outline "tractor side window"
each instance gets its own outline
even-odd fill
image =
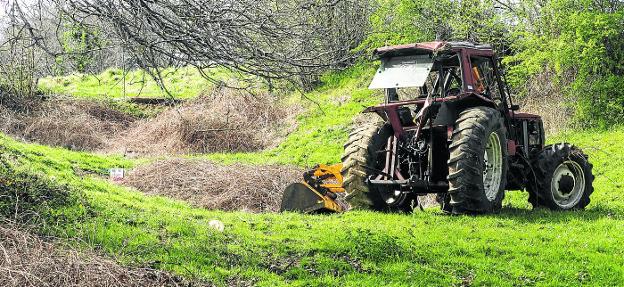
[[[458,54],[439,55],[435,60],[435,64],[427,65],[427,75],[419,74],[423,80],[421,85],[415,86],[400,85],[395,88],[396,94],[395,100],[403,101],[408,100],[412,100],[420,98],[425,98],[429,95],[440,97],[455,96],[461,93],[463,86],[461,68]],[[402,71],[399,76],[411,71]]]
[[[503,104],[502,103],[501,95],[503,95],[499,90],[492,60],[490,58],[482,57],[471,57],[472,69],[473,77],[475,80],[475,91],[478,93],[490,98],[495,101],[499,105]]]
[[[445,90],[445,96],[454,96],[458,95],[461,91],[463,84],[461,78],[460,66],[449,66],[451,67],[446,67],[445,72],[446,77],[444,86]]]
[[[423,86],[407,89],[399,89],[399,100],[411,100],[421,98],[426,98],[430,92],[434,92],[436,88],[436,83],[439,78],[439,72],[436,70],[431,70],[427,77]]]

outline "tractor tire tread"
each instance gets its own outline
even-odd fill
[[[449,148],[450,155],[448,160],[449,174],[447,178],[449,182],[450,205],[453,213],[481,213],[496,212],[502,208],[507,170],[506,132],[501,114],[497,110],[487,107],[475,107],[462,111],[456,121]],[[490,201],[486,196],[483,185],[483,166],[482,159],[489,135],[495,131],[499,136],[501,143],[502,161],[501,182],[499,191],[494,199]]]
[[[568,143],[559,143],[547,146],[533,159],[532,164],[536,179],[535,185],[528,185],[527,190],[529,193],[529,201],[535,209],[540,206],[544,206],[552,210],[579,209],[584,209],[590,202],[590,196],[594,191],[593,182],[595,178],[593,174],[593,166],[588,160],[588,156],[582,152],[582,150]],[[586,179],[584,191],[578,202],[573,206],[569,208],[563,208],[555,202],[552,195],[551,188],[552,175],[557,167],[566,160],[573,160],[581,166]]]

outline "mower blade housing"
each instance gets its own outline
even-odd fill
[[[338,203],[328,196],[324,195],[317,191],[305,182],[293,183],[284,190],[280,211],[287,211],[309,213],[343,212],[345,210],[343,206]]]

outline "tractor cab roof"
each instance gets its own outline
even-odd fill
[[[467,42],[456,42],[437,41],[433,42],[427,42],[381,47],[374,50],[374,55],[380,58],[384,58],[396,56],[402,56],[420,54],[442,53],[447,52],[457,52],[462,50],[466,50],[474,54],[487,55],[494,55],[493,50],[491,46],[486,44],[478,44]]]

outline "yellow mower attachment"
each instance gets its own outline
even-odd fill
[[[286,188],[283,195],[280,211],[291,211],[309,213],[334,212],[342,212],[347,210],[348,206],[340,200],[338,194],[344,192],[342,176],[340,172],[342,168],[342,164],[328,165],[319,164],[313,169],[303,174],[304,180],[299,183],[293,183]]]

